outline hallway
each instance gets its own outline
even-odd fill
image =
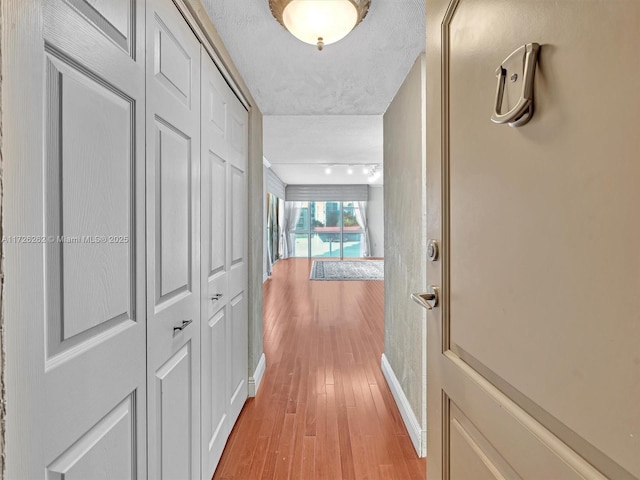
[[[308,281],[311,259],[288,259],[277,262],[271,279],[264,284],[264,350],[268,364],[257,397],[248,400],[232,433],[214,476],[215,480],[232,479],[251,480],[255,479],[330,480],[347,479],[422,480],[426,479],[426,461],[417,457],[380,367],[383,344],[383,282],[375,281]]]

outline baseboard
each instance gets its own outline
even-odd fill
[[[257,393],[263,376],[266,368],[266,357],[263,352],[261,356],[253,375],[250,377],[248,383],[248,397],[255,397]]]
[[[387,358],[383,352],[381,360],[381,368],[385,378],[394,398],[402,417],[404,423],[415,450],[419,457],[426,457],[426,430],[422,429],[420,423],[412,409],[406,396]]]

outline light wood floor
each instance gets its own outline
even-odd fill
[[[426,461],[417,457],[380,368],[381,355],[383,351],[383,281],[308,281],[311,261],[307,259],[287,259],[276,263],[272,277],[264,286],[264,349],[267,361],[267,368],[256,398],[248,400],[231,435],[214,477],[215,480],[231,479],[252,480],[256,479],[327,480],[352,479],[409,480],[426,478]]]

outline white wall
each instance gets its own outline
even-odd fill
[[[384,257],[384,208],[383,195],[384,191],[383,186],[373,186],[369,188],[369,198],[367,206],[367,214],[370,238],[371,252],[371,257]]]

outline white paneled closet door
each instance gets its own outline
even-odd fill
[[[146,120],[147,142],[147,211],[148,401],[148,469],[150,479],[195,479],[200,477],[200,126],[200,44],[171,0],[148,0],[147,5],[147,111]]]
[[[44,316],[37,328],[46,330],[44,346],[34,342],[32,348],[44,348],[44,397],[36,400],[44,414],[40,432],[31,432],[34,443],[43,442],[44,458],[31,458],[40,479],[90,479],[102,475],[114,479],[146,478],[145,428],[145,296],[144,163],[145,57],[144,2],[94,2],[87,0],[43,1],[44,40],[43,44],[44,136],[42,171],[30,171],[31,179],[42,175],[41,192],[25,191],[19,208],[27,210],[30,202],[43,202],[43,216],[32,231],[42,231],[47,240],[40,250],[44,275],[44,298],[23,298],[26,302],[43,302]],[[31,473],[11,471],[19,478],[30,478]],[[38,283],[38,278],[29,278],[28,284]]]
[[[227,84],[203,47],[202,52],[202,179],[202,269],[201,274],[203,293],[202,318],[202,480],[210,479],[218,463],[228,437],[248,394],[248,324],[247,301],[247,201],[246,172],[248,144],[247,112]]]
[[[247,190],[248,114],[211,61],[173,0],[14,0],[3,5],[4,38],[10,40],[3,62],[9,64],[4,81],[12,92],[3,94],[7,154],[4,235],[25,238],[25,242],[6,243],[6,294],[8,374],[7,478],[182,480],[210,478],[247,396],[248,364],[247,284]],[[205,69],[201,86],[201,61]]]

